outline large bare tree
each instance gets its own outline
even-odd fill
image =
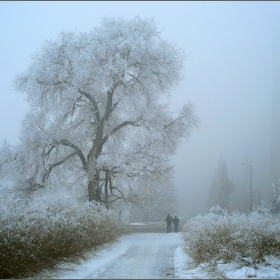
[[[46,41],[27,70],[15,79],[15,88],[25,94],[30,105],[30,111],[24,119],[20,145],[15,149],[14,159],[6,162],[14,162],[15,177],[21,186],[31,191],[64,182],[80,185],[87,184],[89,201],[97,201],[112,202],[117,199],[132,200],[148,192],[146,188],[151,188],[156,180],[170,174],[171,167],[169,161],[181,140],[189,136],[192,129],[198,124],[192,103],[184,104],[176,116],[170,111],[166,101],[171,92],[183,77],[183,65],[184,55],[172,44],[161,38],[160,33],[153,19],[143,19],[136,17],[130,20],[119,18],[103,19],[99,27],[92,29],[89,33],[65,32],[61,33],[57,40]]]

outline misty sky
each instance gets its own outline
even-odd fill
[[[273,69],[280,38],[280,2],[227,2],[139,1],[111,1],[35,2],[10,2],[0,1],[0,76],[0,140],[6,139],[12,144],[18,143],[21,121],[28,108],[23,96],[12,89],[12,82],[16,75],[25,70],[31,62],[31,58],[41,47],[45,40],[56,39],[60,32],[69,30],[88,31],[98,24],[103,16],[132,18],[137,15],[144,17],[154,17],[162,31],[162,37],[176,44],[187,56],[185,63],[185,79],[173,93],[171,103],[174,111],[180,108],[183,102],[190,100],[196,105],[196,110],[201,122],[200,129],[193,132],[189,141],[181,146],[173,160],[176,172],[174,178],[175,185],[180,188],[181,204],[187,205],[178,213],[182,215],[183,211],[195,211],[206,198],[208,189],[219,159],[222,155],[228,166],[229,177],[238,183],[243,181],[244,167],[239,163],[243,161],[253,165],[253,188],[263,187],[269,180],[272,94],[273,82]]]

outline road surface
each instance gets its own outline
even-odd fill
[[[169,279],[180,278],[180,271],[185,265],[184,257],[182,258],[184,243],[181,233],[166,233],[166,223],[163,222],[159,223],[140,223],[130,224],[126,229],[126,233],[121,236],[116,242],[104,244],[95,252],[89,253],[88,258],[79,265],[75,264],[62,264],[58,265],[57,269],[54,273],[51,278],[76,279]]]
[[[230,279],[247,279],[249,274],[255,274],[256,270],[254,267],[242,266],[237,262],[227,263],[218,262],[217,267],[209,266],[206,264],[194,265],[190,257],[185,250],[186,245],[182,233],[169,233],[155,232],[164,229],[159,225],[147,223],[145,224],[134,224],[130,227],[127,234],[124,234],[114,242],[110,243],[106,243],[91,252],[88,252],[87,258],[79,264],[75,263],[60,263],[54,270],[46,271],[34,279],[42,278],[82,279],[212,279],[217,279],[222,277]],[[279,279],[279,263],[278,258],[271,259],[272,264],[258,264],[257,275],[255,278],[274,279]]]
[[[127,227],[127,232],[130,233],[141,233],[139,232],[146,233],[166,233],[167,231],[167,227],[166,222],[148,222],[144,223],[130,223]],[[172,225],[172,231],[174,231],[174,227]]]
[[[105,244],[93,254],[89,254],[88,259],[84,261],[81,265],[67,264],[58,266],[54,276],[55,278],[74,279],[170,279],[179,278],[180,265],[185,266],[178,257],[178,253],[184,247],[184,242],[181,233],[166,233],[166,222],[158,223],[140,223],[130,224],[126,229],[126,234],[120,237],[116,242]]]
[[[86,275],[82,278],[93,279],[152,279],[162,279],[175,278],[174,259],[174,253],[176,249],[182,241],[178,234],[156,233],[135,233],[126,236],[126,241],[128,244],[127,248],[120,254],[113,258],[109,261],[100,266],[92,272]]]

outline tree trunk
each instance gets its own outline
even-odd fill
[[[88,186],[89,202],[94,201],[99,202],[97,201],[101,201],[101,199],[99,187],[99,181],[100,180],[96,179],[91,181],[89,181]]]

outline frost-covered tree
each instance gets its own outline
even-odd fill
[[[185,104],[176,116],[170,112],[166,98],[183,77],[183,53],[172,44],[161,38],[154,20],[136,17],[130,20],[119,18],[104,18],[98,28],[93,28],[89,33],[62,32],[58,39],[46,41],[39,52],[33,57],[33,61],[27,70],[15,79],[15,88],[26,95],[26,99],[30,106],[30,111],[25,117],[19,145],[13,148],[13,154],[5,164],[14,175],[13,180],[22,188],[31,192],[38,189],[45,189],[56,186],[88,186],[87,190],[89,201],[112,202],[121,198],[126,201],[137,200],[146,195],[160,177],[169,177],[172,169],[168,160],[175,151],[179,142],[189,136],[192,129],[198,124],[192,103]],[[2,159],[7,157],[8,146]]]
[[[221,158],[220,158],[212,180],[211,183],[210,191],[208,201],[209,207],[218,205],[223,209],[225,209],[229,211],[230,199],[230,194],[234,191],[235,185],[233,181],[229,179],[228,174],[227,165],[225,161]]]

